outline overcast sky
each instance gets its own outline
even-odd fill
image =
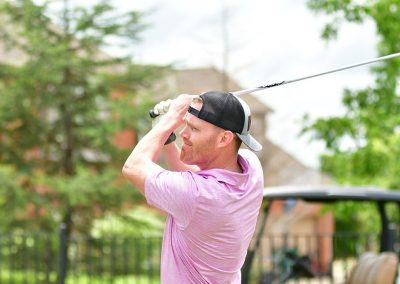
[[[137,62],[148,63],[174,64],[179,67],[221,67],[223,46],[221,17],[223,5],[228,13],[227,21],[230,49],[228,70],[233,78],[244,88],[248,88],[271,83],[294,79],[375,58],[376,35],[373,23],[367,22],[361,25],[344,25],[340,31],[338,39],[329,43],[323,42],[320,38],[321,29],[327,20],[326,16],[318,16],[306,8],[306,0],[283,0],[275,1],[253,0],[208,0],[196,1],[174,0],[137,0],[133,1],[113,0],[116,5],[124,9],[137,9],[143,11],[152,11],[144,19],[151,25],[142,35],[142,42],[132,50]],[[314,118],[331,116],[343,113],[341,98],[343,88],[362,88],[374,82],[368,72],[370,65],[263,91],[256,94],[261,100],[275,111],[269,119],[269,129],[267,135],[272,141],[286,150],[308,166],[318,168],[318,155],[324,150],[321,143],[309,143],[308,137],[298,137],[302,124],[302,118],[305,113]]]

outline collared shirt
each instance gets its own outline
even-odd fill
[[[255,154],[248,150],[240,149],[238,158],[243,174],[220,169],[205,170],[197,172],[174,172],[159,168],[147,177],[145,184],[145,196],[149,204],[163,210],[168,214],[165,226],[161,258],[161,283],[165,284],[206,283],[241,283],[241,277],[240,270],[244,262],[249,244],[254,233],[258,215],[262,200],[263,183],[263,174],[261,165]]]

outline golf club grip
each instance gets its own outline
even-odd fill
[[[155,114],[153,109],[152,108],[149,112],[149,114],[151,118],[155,118],[155,117],[159,116],[159,114]]]
[[[166,141],[164,145],[170,144],[171,143],[176,140],[176,136],[174,132],[172,132]],[[154,113],[154,109],[151,109],[149,112],[150,117],[153,119],[159,116],[161,114],[156,114]]]

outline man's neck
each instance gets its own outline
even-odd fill
[[[219,155],[207,165],[203,167],[201,167],[202,170],[211,169],[223,169],[234,172],[241,173],[243,172],[242,168],[239,163],[237,153],[233,154],[232,153],[228,155],[222,153]]]

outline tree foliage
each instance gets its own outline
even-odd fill
[[[400,119],[400,101],[398,84],[400,73],[400,60],[396,58],[372,66],[370,71],[375,77],[374,85],[357,90],[344,89],[342,101],[346,111],[343,116],[325,118],[314,121],[306,121],[306,125],[303,131],[312,134],[313,138],[324,142],[328,151],[320,157],[321,169],[335,178],[337,182],[344,184],[369,185],[375,185],[395,189],[400,189]],[[400,52],[400,44],[398,37],[400,30],[400,2],[395,0],[354,1],[350,0],[308,0],[308,7],[318,13],[322,13],[330,16],[330,22],[323,28],[322,37],[326,40],[332,40],[337,37],[341,26],[346,23],[360,24],[367,20],[371,21],[375,24],[378,37],[377,52],[379,56]],[[347,203],[335,205],[336,229],[340,231],[348,231],[368,232],[380,230],[377,220],[378,212],[370,204],[360,204]],[[395,210],[388,210],[392,220],[398,220],[398,214],[394,214]]]
[[[0,67],[0,135],[0,173],[6,181],[0,188],[2,192],[0,201],[1,211],[10,213],[7,219],[7,226],[52,230],[61,222],[65,222],[70,230],[88,231],[93,217],[101,217],[106,211],[116,211],[131,205],[140,200],[135,190],[120,179],[120,169],[128,151],[115,146],[116,134],[124,130],[135,130],[137,134],[146,123],[149,98],[140,90],[149,85],[162,68],[135,64],[130,57],[111,57],[100,50],[116,41],[129,46],[137,42],[139,34],[144,28],[142,16],[139,12],[119,12],[105,0],[90,7],[71,6],[68,0],[62,5],[57,1],[45,1],[42,5],[30,0],[1,1],[0,8],[0,41],[8,49],[21,51],[22,59],[11,64],[2,63]]]
[[[369,184],[374,184],[390,188],[400,188],[400,177],[398,173],[400,169],[400,101],[398,84],[400,73],[400,60],[396,58],[373,65],[370,72],[376,77],[373,85],[359,90],[345,89],[342,101],[346,109],[344,116],[319,119],[312,122],[308,121],[304,131],[312,134],[314,138],[325,142],[328,152],[321,157],[321,166],[324,171],[330,174],[342,183]],[[328,14],[331,20],[324,28],[322,35],[327,41],[333,39],[338,35],[341,25],[347,22],[359,24],[371,19],[375,24],[378,37],[377,51],[380,56],[400,52],[400,42],[398,38],[400,31],[400,2],[393,0],[376,0],[363,2],[346,0],[309,0],[308,5],[314,12]]]

